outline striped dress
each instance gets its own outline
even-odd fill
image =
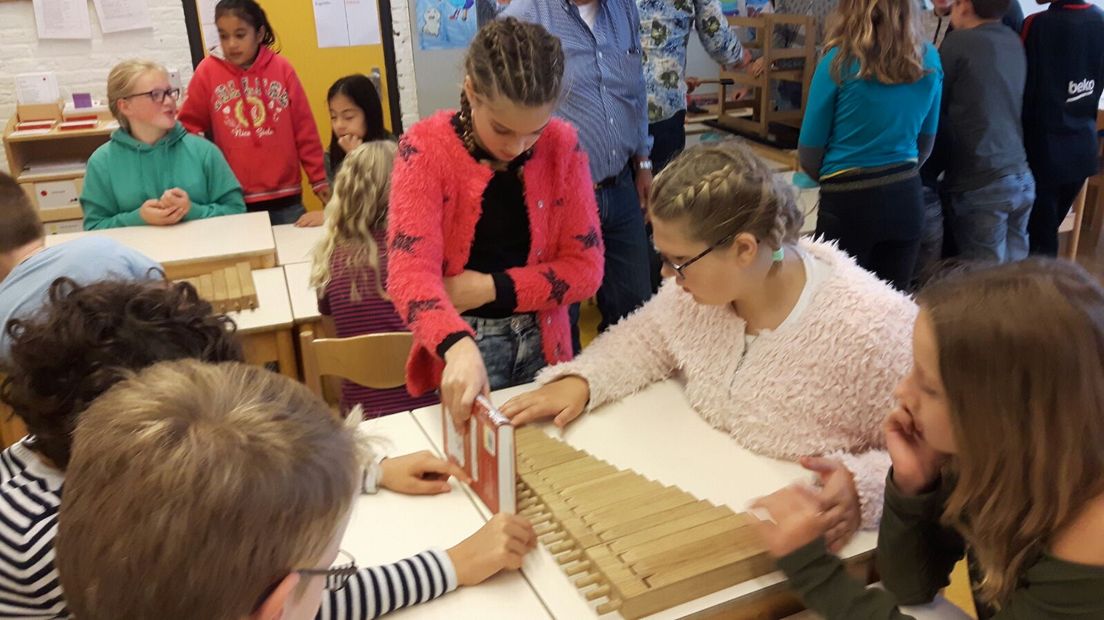
[[[54,561],[54,546],[64,473],[46,465],[27,445],[25,438],[0,453],[0,618],[69,618]],[[432,549],[393,564],[361,568],[341,590],[325,592],[317,618],[321,620],[356,620],[371,619],[402,608],[432,600],[457,588],[454,566],[444,551]]]
[[[332,318],[338,337],[343,338],[380,332],[407,331],[407,327],[399,316],[390,300],[380,297],[375,274],[370,268],[355,274],[343,266],[349,253],[347,247],[337,246],[331,257],[331,278],[319,300],[320,313]],[[383,390],[372,389],[342,380],[341,411],[346,412],[357,404],[362,404],[366,418],[415,409],[439,403],[438,395],[432,393],[418,398],[410,397],[405,387]],[[381,230],[373,233],[379,251],[380,271],[386,285],[387,272],[386,231]],[[350,297],[351,285],[355,280],[360,298],[357,302]]]

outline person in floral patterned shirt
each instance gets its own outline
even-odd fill
[[[691,30],[696,30],[705,49],[716,62],[725,65],[744,65],[748,59],[735,28],[730,27],[723,12],[720,0],[636,0],[641,23],[641,46],[644,52],[644,74],[648,99],[649,133],[654,139],[651,156],[656,173],[686,145],[684,128],[687,89],[685,78],[687,47]]]

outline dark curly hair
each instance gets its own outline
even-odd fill
[[[59,278],[50,287],[46,304],[34,315],[10,321],[5,328],[11,343],[10,353],[0,372],[6,375],[0,388],[0,399],[24,422],[31,438],[29,446],[64,470],[69,462],[72,431],[79,415],[102,393],[130,374],[158,362],[191,358],[206,362],[242,361],[243,355],[232,318],[214,312],[211,304],[199,298],[195,288],[186,283],[107,281],[82,286],[68,278]]]

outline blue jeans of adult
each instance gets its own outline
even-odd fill
[[[540,329],[534,314],[528,313],[502,318],[485,318],[462,316],[475,332],[475,341],[483,359],[491,389],[495,390],[531,382],[538,371],[547,365],[542,349]]]
[[[597,204],[605,248],[605,267],[603,280],[597,293],[598,306],[602,317],[598,331],[603,331],[638,308],[650,297],[652,292],[649,271],[649,242],[645,230],[644,219],[630,166],[626,166],[609,185],[596,190]]]
[[[1003,176],[975,190],[951,193],[951,226],[960,256],[967,259],[1006,262],[1021,260],[1027,256],[1029,250],[1028,223],[1035,196],[1035,183],[1031,172],[1026,169],[1020,172]]]

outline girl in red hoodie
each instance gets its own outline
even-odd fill
[[[468,50],[460,111],[442,111],[414,125],[400,140],[392,182],[389,240],[390,271],[387,289],[416,340],[407,365],[407,388],[414,396],[440,387],[442,402],[456,422],[467,418],[476,395],[530,380],[544,365],[570,359],[572,351],[568,306],[595,294],[603,275],[603,246],[586,154],[580,149],[574,128],[552,116],[561,91],[564,56],[559,40],[539,26],[508,19],[490,22],[479,31]]]
[[[303,214],[300,167],[306,172],[315,193],[324,203],[328,201],[330,192],[324,169],[322,147],[305,92],[292,65],[272,50],[276,37],[262,8],[253,0],[220,0],[214,9],[224,59],[209,56],[200,63],[189,85],[188,94],[179,116],[180,121],[189,132],[206,134],[221,149],[242,186],[248,211],[267,211],[273,224],[294,224]]]

